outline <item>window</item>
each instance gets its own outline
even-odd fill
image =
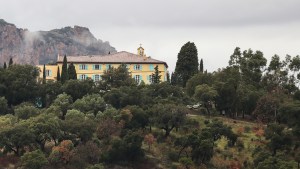
[[[93,80],[96,82],[100,81],[101,76],[97,74],[95,75],[93,75]]]
[[[101,65],[97,64],[93,65],[93,70],[101,70]]]
[[[80,74],[82,75],[79,75],[79,79],[81,80],[85,80],[89,77],[88,76],[84,74]]]
[[[154,68],[153,64],[150,64],[149,67],[150,71],[153,71],[154,69]]]
[[[136,83],[138,83],[139,84],[142,79],[142,76],[140,75],[135,75],[134,80],[135,78]]]
[[[112,67],[112,65],[110,64],[106,64],[106,70],[113,68]]]
[[[153,75],[148,75],[147,78],[147,80],[151,83],[153,83]]]
[[[134,70],[142,70],[142,65],[138,64],[134,65]]]
[[[52,70],[46,70],[46,77],[51,77],[52,75]]]
[[[88,65],[84,64],[80,64],[79,66],[79,70],[88,70]]]

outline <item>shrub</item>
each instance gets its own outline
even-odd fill
[[[48,163],[48,162],[45,156],[42,151],[38,150],[30,152],[28,152],[24,154],[21,158],[21,162],[23,167],[30,169],[39,169],[41,168]]]
[[[249,126],[245,126],[244,128],[244,132],[247,133],[248,133],[252,130],[251,129]]]
[[[244,144],[242,140],[240,139],[238,139],[236,143],[236,145],[239,151],[243,150],[244,148]]]
[[[206,125],[210,123],[210,121],[208,120],[204,120],[204,124]]]
[[[178,152],[171,150],[168,152],[167,151],[167,155],[170,160],[176,162],[178,161]]]

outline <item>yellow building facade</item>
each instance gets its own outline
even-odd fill
[[[67,56],[67,60],[68,64],[72,63],[75,67],[77,75],[77,79],[81,80],[88,79],[88,78],[92,79],[96,82],[101,80],[101,75],[103,75],[105,71],[112,67],[116,68],[122,64],[126,65],[131,75],[139,84],[142,80],[146,84],[151,84],[152,80],[152,75],[155,71],[154,69],[157,65],[160,72],[161,77],[161,81],[167,81],[167,75],[168,71],[167,70],[168,66],[166,62],[160,61],[146,56],[142,47],[138,47],[138,54],[129,53],[124,51],[106,55],[96,56]],[[57,72],[59,68],[61,74],[63,61],[63,56],[58,56],[57,63],[56,65],[45,65],[46,71],[46,80],[57,80]],[[40,78],[44,77],[43,76],[43,65],[37,65],[40,69]]]

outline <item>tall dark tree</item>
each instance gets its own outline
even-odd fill
[[[204,70],[203,63],[203,59],[201,59],[200,62],[200,66],[199,70],[202,74]]]
[[[68,68],[68,73],[69,79],[73,79],[76,80],[77,79],[77,75],[75,67],[73,63],[71,63]]]
[[[183,87],[185,87],[187,80],[191,77],[198,72],[198,66],[199,66],[197,49],[194,43],[192,42],[188,42],[184,45],[183,45],[178,55],[178,59],[177,59],[175,71],[178,76],[179,79],[178,79]]]
[[[60,69],[58,65],[57,76],[57,81],[61,81]]]
[[[7,67],[6,62],[4,62],[4,64],[3,68],[6,69]]]
[[[171,83],[170,79],[170,75],[168,71],[166,75],[167,77],[167,82],[170,83]]]
[[[13,59],[11,57],[9,61],[9,65],[10,67],[13,63]]]
[[[152,82],[153,84],[157,84],[161,82],[160,78],[161,80],[161,77],[160,72],[157,64],[156,67],[154,69],[155,71],[152,75],[153,81]]]
[[[46,67],[44,63],[43,70],[43,79],[42,83],[45,84],[46,82]]]
[[[171,85],[177,85],[177,74],[174,72],[172,72],[171,77]]]
[[[67,58],[65,54],[63,61],[62,69],[61,76],[61,82],[63,83],[68,80],[69,80],[67,64]]]

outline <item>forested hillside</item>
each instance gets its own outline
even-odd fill
[[[261,51],[235,49],[232,55],[228,57],[229,65],[214,72],[205,72],[205,58],[199,61],[195,44],[189,42],[180,49],[175,71],[167,82],[160,82],[159,70],[152,75],[157,78],[150,86],[142,82],[138,84],[132,78],[125,65],[107,70],[99,83],[95,83],[90,79],[81,81],[72,79],[65,79],[61,81],[53,81],[37,80],[39,72],[35,66],[26,65],[10,64],[0,70],[0,168],[11,168],[50,169],[54,168],[69,169],[135,168],[222,169],[299,169],[300,157],[300,93],[299,88],[300,72],[300,56],[288,56],[281,58],[275,54],[268,63]]]

